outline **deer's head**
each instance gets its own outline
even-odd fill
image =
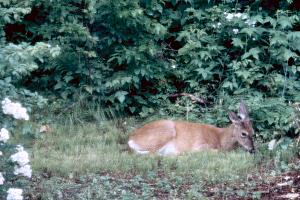
[[[255,151],[253,140],[253,136],[254,132],[252,125],[246,106],[243,101],[242,103],[241,101],[238,114],[231,112],[229,113],[229,117],[234,126],[233,134],[238,143],[248,151],[253,154]]]

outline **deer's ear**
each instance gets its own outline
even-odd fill
[[[244,101],[241,101],[238,114],[242,120],[248,119],[249,117],[249,115],[245,104]]]
[[[231,122],[236,124],[240,123],[240,120],[236,113],[233,112],[229,112],[229,118],[231,121]]]

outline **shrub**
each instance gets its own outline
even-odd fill
[[[9,131],[5,128],[1,128],[0,135],[0,165],[1,169],[0,176],[0,184],[1,186],[0,191],[0,195],[3,197],[7,196],[7,200],[23,200],[23,190],[19,187],[24,187],[28,184],[25,180],[21,178],[22,176],[26,177],[31,178],[32,172],[31,167],[29,164],[29,155],[24,149],[22,145],[15,145],[7,143],[10,136]],[[29,116],[27,112],[26,108],[22,107],[20,103],[15,103],[10,101],[10,99],[5,98],[1,103],[3,113],[6,115],[12,115],[13,119],[24,120],[29,120]],[[12,119],[1,114],[0,118],[2,122],[5,121],[5,124],[2,124],[2,126],[12,128],[12,123],[8,122],[13,120]],[[4,118],[8,118],[6,121]],[[16,152],[13,154],[11,153]]]
[[[299,12],[294,1],[281,1],[271,6],[265,1],[184,1],[162,0],[101,1],[91,0],[48,1],[38,0],[34,5],[29,3],[30,12],[26,10],[24,19],[11,22],[4,21],[6,42],[12,42],[19,46],[28,41],[37,46],[41,41],[62,47],[61,54],[41,60],[37,56],[40,68],[28,68],[29,75],[22,78],[21,83],[25,83],[28,88],[64,98],[68,103],[80,99],[95,100],[105,107],[112,107],[117,111],[146,117],[157,113],[161,116],[168,115],[188,114],[190,119],[199,119],[216,124],[223,124],[227,122],[226,114],[229,109],[233,109],[241,99],[245,99],[252,113],[258,136],[264,140],[280,137],[276,135],[289,135],[294,132],[292,103],[299,102],[299,50]],[[186,106],[176,102],[176,95],[185,92],[205,100],[206,104],[199,106],[189,102],[190,109],[187,113]],[[7,31],[11,27],[22,26],[26,31],[18,33]]]

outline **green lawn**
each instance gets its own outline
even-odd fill
[[[128,136],[134,128],[141,125],[133,119],[126,119],[127,124],[120,123],[114,120],[105,120],[102,116],[93,120],[82,121],[75,112],[71,116],[58,118],[56,122],[49,123],[51,132],[41,133],[34,143],[31,150],[32,155],[31,162],[34,174],[32,189],[28,192],[31,199],[147,199],[155,198],[162,199],[204,199],[212,194],[216,198],[240,195],[241,199],[247,197],[256,198],[262,194],[256,191],[256,180],[248,181],[253,177],[261,177],[270,173],[270,169],[274,167],[273,154],[267,150],[266,145],[259,145],[258,152],[254,155],[248,153],[241,149],[229,152],[212,152],[208,151],[186,154],[179,156],[164,157],[152,155],[137,155],[131,152],[126,145]],[[288,163],[293,157],[295,152],[285,152],[281,155]],[[238,184],[245,184],[242,189],[233,189]]]
[[[81,125],[68,124],[60,125],[52,125],[52,131],[44,134],[42,138],[35,143],[33,150],[32,166],[35,171],[41,171],[45,170],[63,176],[69,176],[71,173],[76,174],[96,173],[107,172],[113,173],[118,172],[143,175],[151,171],[156,171],[161,170],[168,174],[187,176],[191,175],[194,179],[201,180],[206,179],[211,181],[232,180],[243,177],[251,171],[257,170],[253,155],[248,154],[242,150],[238,151],[220,153],[214,152],[204,152],[187,154],[176,157],[164,157],[152,155],[137,155],[129,151],[126,144],[128,136],[128,133],[121,132],[107,121],[105,124],[100,124],[88,123]]]

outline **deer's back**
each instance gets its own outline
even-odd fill
[[[129,145],[132,149],[137,150],[138,153],[144,152],[145,153],[154,153],[158,152],[162,154],[178,154],[182,152],[189,151],[195,151],[205,149],[215,149],[219,148],[220,144],[219,137],[219,133],[222,129],[209,125],[208,125],[183,121],[159,120],[147,124],[142,127],[135,130],[129,139]]]

